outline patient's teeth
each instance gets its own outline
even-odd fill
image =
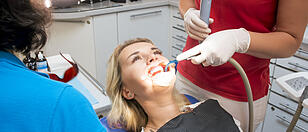
[[[159,71],[163,71],[163,68],[161,66],[157,66],[151,70],[150,73],[151,74],[153,74]]]

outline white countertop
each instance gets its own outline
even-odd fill
[[[146,8],[162,6],[169,6],[169,5],[178,7],[178,1],[180,0],[142,0],[140,1],[129,3],[124,4],[126,3],[121,4],[122,6],[113,7],[100,9],[96,9],[85,11],[78,12],[60,13],[52,13],[53,17],[54,20],[58,20],[75,19],[85,18],[88,17],[100,15],[111,13],[115,13],[120,12],[132,10]]]

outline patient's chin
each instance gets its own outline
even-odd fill
[[[175,78],[175,74],[174,74],[171,72],[162,72],[160,73],[159,73],[153,77],[152,76],[153,88],[156,90],[162,89],[166,89],[173,88],[176,76]]]

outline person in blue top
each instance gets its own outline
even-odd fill
[[[96,114],[88,100],[79,92],[70,85],[49,79],[47,74],[40,73],[30,70],[15,56],[19,53],[24,55],[34,50],[40,49],[45,45],[47,38],[45,28],[50,22],[51,15],[49,9],[45,7],[42,0],[1,0],[0,3],[0,132],[56,132],[106,132],[105,128],[100,123]]]

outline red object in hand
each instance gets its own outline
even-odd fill
[[[51,80],[52,79],[58,81],[65,82],[65,83],[70,81],[71,80],[75,77],[76,77],[79,71],[77,64],[74,63],[70,61],[66,58],[60,53],[61,56],[68,62],[73,66],[71,67],[65,71],[64,76],[63,78],[58,77],[56,74],[52,73],[48,73],[48,74]]]

